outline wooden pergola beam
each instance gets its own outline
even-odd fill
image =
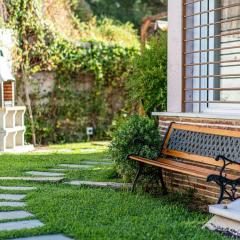
[[[158,20],[164,19],[167,18],[167,12],[163,12],[153,16],[149,16],[143,19],[141,27],[141,42],[144,44],[146,40],[146,36],[149,28],[152,24],[154,22]]]

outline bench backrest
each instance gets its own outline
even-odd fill
[[[231,169],[240,171],[240,131],[226,130],[212,128],[189,125],[179,124],[172,122],[166,135],[161,153],[173,157],[180,158],[188,160],[202,163],[215,166],[222,166],[223,163],[215,160],[215,156],[222,155],[226,157],[239,164],[232,164],[227,167]]]

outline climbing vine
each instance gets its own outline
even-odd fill
[[[29,109],[26,121],[28,127],[27,136],[29,141],[32,137],[33,133],[36,132],[37,143],[61,142],[81,140],[85,138],[85,128],[88,126],[93,126],[95,130],[95,135],[99,138],[106,137],[106,131],[113,117],[119,113],[124,102],[125,91],[124,86],[124,80],[126,76],[131,70],[130,63],[138,50],[135,48],[122,47],[116,44],[112,44],[90,40],[86,42],[74,42],[65,38],[58,32],[54,31],[48,23],[44,19],[42,12],[42,1],[38,0],[3,0],[7,15],[4,16],[6,27],[12,28],[15,32],[17,43],[17,47],[16,56],[14,57],[18,88],[18,98],[23,100]],[[55,76],[55,84],[52,92],[48,94],[48,102],[39,104],[36,100],[39,96],[26,92],[34,75],[40,72],[54,72]],[[92,80],[90,83],[91,87],[87,89],[76,89],[76,83],[83,74],[90,76]],[[115,109],[112,105],[120,105]],[[113,99],[117,95],[119,99]]]

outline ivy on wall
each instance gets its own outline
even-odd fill
[[[7,17],[5,20],[6,27],[14,29],[16,33],[17,45],[16,57],[14,57],[18,88],[18,97],[24,101],[30,108],[26,121],[28,129],[27,134],[28,140],[31,140],[34,128],[37,143],[62,142],[81,140],[85,138],[85,128],[88,126],[94,126],[97,138],[104,138],[109,125],[116,114],[118,114],[124,102],[125,91],[124,86],[124,80],[127,74],[131,72],[130,63],[138,50],[134,48],[123,47],[118,45],[92,41],[75,43],[66,38],[62,37],[60,33],[54,31],[44,20],[42,13],[42,4],[40,0],[5,0],[4,3],[7,13]],[[32,76],[37,73],[44,72],[54,72],[56,76],[54,90],[48,96],[49,101],[45,104],[34,104],[34,96],[28,95],[26,90],[31,81]],[[78,90],[75,86],[75,82],[83,73],[92,76],[91,87],[87,89]],[[119,106],[116,110],[113,106],[117,100],[120,102]],[[118,99],[113,100],[116,94]]]

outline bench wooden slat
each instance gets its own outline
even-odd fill
[[[219,167],[223,166],[223,162],[221,161],[217,161],[213,158],[196,155],[190,154],[184,152],[174,151],[176,150],[163,149],[162,153],[168,156],[177,157],[183,159],[189,160],[191,161],[198,162],[210,165]],[[234,164],[232,165],[228,165],[227,168],[232,170],[239,171],[240,173],[240,165]]]
[[[178,162],[174,160],[159,158],[159,160],[162,164],[174,166],[176,168],[184,168],[189,170],[190,171],[201,173],[200,172],[204,173],[201,175],[208,177],[206,176],[213,174],[219,175],[219,171],[214,169],[209,169],[203,166],[197,166],[186,163]],[[231,174],[227,173],[226,172],[226,177],[230,179],[236,179],[236,175]],[[190,174],[191,176],[191,173]]]
[[[218,175],[219,173],[220,172],[213,169],[208,169],[204,167],[194,166],[190,164],[180,162],[174,161],[176,160],[166,159],[160,158],[156,160],[152,160],[144,158],[137,156],[132,155],[128,157],[130,158],[130,159],[142,162],[147,164],[165,169],[171,170],[177,172],[197,177],[206,178],[207,178],[207,176],[211,174],[215,174]],[[234,179],[237,177],[234,175],[230,174],[226,174],[226,177],[230,179]]]
[[[229,130],[216,128],[205,127],[203,126],[190,125],[184,124],[172,123],[172,128],[177,129],[189,131],[204,133],[207,133],[215,135],[223,136],[238,137],[239,139],[240,135],[240,131]]]

